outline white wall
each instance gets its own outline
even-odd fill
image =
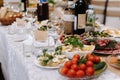
[[[120,28],[120,17],[115,17],[107,16],[106,19],[106,26],[111,27],[115,27]],[[98,18],[97,22],[98,21],[101,23],[103,23],[103,15],[99,14],[96,14],[96,15]]]

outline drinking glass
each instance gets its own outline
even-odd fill
[[[28,41],[30,42],[25,42],[24,40],[23,45],[23,55],[27,57],[30,57],[33,51],[33,49],[32,51],[33,47],[32,42]]]
[[[54,51],[54,48],[51,44],[50,39],[52,39],[53,39],[54,43],[54,47],[56,44],[56,40],[58,36],[56,30],[56,28],[52,26],[51,29],[49,26],[48,29],[48,50],[50,51]],[[51,38],[51,37],[52,37],[53,38]]]
[[[52,36],[54,40],[55,46],[56,47],[57,46],[57,42],[59,38],[60,35],[64,34],[64,22],[59,18],[58,18],[54,20],[51,20],[48,26],[48,28],[49,32],[48,30],[50,36]],[[49,28],[50,25],[52,27]]]

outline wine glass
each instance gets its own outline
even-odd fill
[[[57,42],[59,38],[59,36],[63,34],[64,32],[64,23],[59,17],[58,19],[52,20],[51,20],[49,25],[51,25],[51,28],[49,28],[49,35],[53,37],[54,41],[55,47],[57,46]]]

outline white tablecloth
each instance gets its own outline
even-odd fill
[[[34,64],[34,60],[37,58],[33,55],[29,57],[25,57],[23,54],[23,43],[21,42],[16,42],[13,40],[14,36],[15,35],[9,35],[7,32],[9,26],[0,26],[0,51],[1,49],[0,54],[0,59],[3,65],[3,69],[5,66],[4,76],[5,74],[6,80],[65,80],[59,73],[57,69],[46,69],[38,67]],[[107,70],[97,79],[95,80],[120,80],[120,77],[111,72],[112,71]]]

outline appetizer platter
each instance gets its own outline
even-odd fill
[[[92,38],[95,37],[102,38],[107,37],[111,37],[113,36],[108,33],[103,31],[95,31],[93,32],[86,32],[80,35],[80,39]]]
[[[119,54],[120,52],[120,43],[114,39],[108,38],[100,38],[102,39],[98,38],[91,38],[93,39],[88,39],[84,41],[84,44],[91,45],[91,44],[95,45],[95,48],[94,53],[103,54],[115,54],[113,53]]]
[[[63,52],[61,52],[58,50],[57,50],[54,52],[47,52],[47,50],[43,50],[43,54],[39,56],[38,57],[36,61],[35,59],[35,63],[38,67],[50,69],[55,69],[60,67],[64,62],[68,60],[66,56],[61,53]]]
[[[93,51],[95,47],[94,45],[85,45],[79,40],[79,36],[77,35],[72,35],[70,36],[65,36],[63,40],[61,40],[63,44],[62,46],[62,50],[65,55],[69,58],[71,59],[72,58],[74,54],[86,55],[88,53],[94,52]]]
[[[114,37],[120,37],[120,29],[104,29],[106,30],[102,30],[105,32],[112,35]]]

